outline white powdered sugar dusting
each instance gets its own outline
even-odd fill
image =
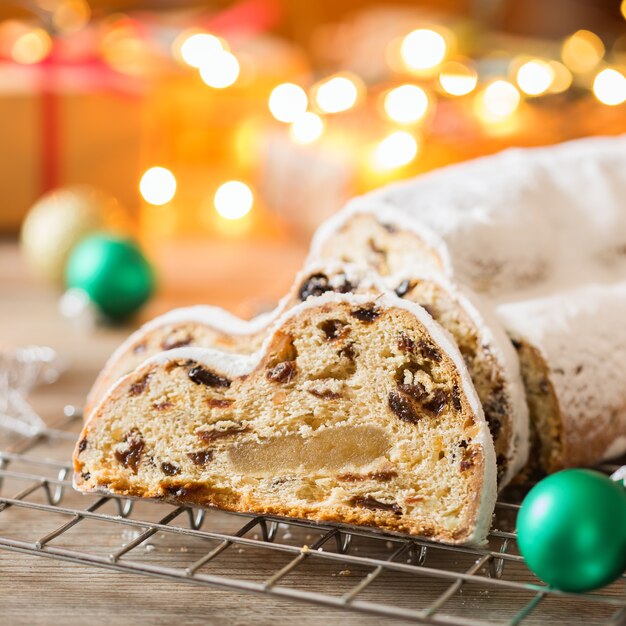
[[[499,154],[444,168],[409,181],[390,185],[356,199],[316,234],[312,250],[319,249],[323,241],[356,212],[375,213],[378,218],[415,231],[442,254],[448,272],[456,281],[503,300],[535,296],[602,276],[611,281],[626,271],[626,137],[580,140],[546,148],[507,150]]]
[[[274,315],[274,311],[261,314],[249,320],[242,319],[219,307],[204,305],[197,305],[172,310],[148,322],[140,329],[143,334],[158,328],[171,324],[188,323],[199,323],[235,335],[244,335],[253,333],[266,326]]]
[[[555,294],[549,297],[498,305],[497,314],[511,335],[524,340],[539,350],[549,367],[550,377],[558,399],[563,422],[564,444],[574,450],[584,448],[588,442],[601,438],[609,428],[612,436],[608,445],[601,453],[602,458],[613,457],[626,452],[626,281],[610,285],[593,284]]]

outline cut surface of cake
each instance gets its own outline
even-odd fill
[[[481,402],[494,442],[498,464],[498,485],[503,488],[524,467],[528,459],[529,423],[528,411],[518,360],[511,342],[496,317],[478,296],[451,284],[442,274],[423,274],[408,272],[382,277],[363,267],[339,262],[326,261],[326,265],[310,266],[309,271],[301,274],[292,291],[302,300],[325,291],[340,288],[345,291],[360,293],[370,291],[391,292],[406,300],[420,305],[452,335],[463,357]]]
[[[527,463],[529,450],[529,415],[519,363],[511,341],[498,320],[478,296],[453,285],[442,276],[421,276],[408,273],[405,278],[392,277],[388,284],[396,284],[396,293],[404,299],[420,304],[452,335],[462,355],[482,405],[494,442],[497,459],[499,488],[505,487]]]
[[[419,306],[391,296],[325,294],[294,307],[281,317],[257,354],[245,356],[198,348],[177,348],[151,358],[116,384],[101,401],[83,429],[74,454],[75,485],[80,491],[110,493],[133,497],[156,498],[179,503],[350,524],[372,525],[386,531],[418,535],[449,543],[481,543],[486,537],[495,503],[496,465],[492,440],[477,397],[460,354],[447,333]]]
[[[299,303],[326,293],[395,293],[406,300],[418,303],[453,336],[465,361],[482,405],[494,442],[498,466],[498,485],[502,489],[527,463],[529,434],[528,413],[517,357],[511,343],[498,321],[479,302],[479,297],[453,286],[441,275],[420,276],[415,274],[381,277],[367,269],[336,262],[311,264],[298,274],[289,292],[274,312],[247,322],[213,307],[193,307],[177,310],[153,320],[131,336],[108,362],[95,384],[87,404],[86,415],[90,413],[98,399],[103,396],[114,381],[133,370],[145,359],[162,351],[184,346],[214,347],[231,352],[247,354],[257,350],[280,314]]]

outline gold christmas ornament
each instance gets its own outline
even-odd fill
[[[115,198],[95,188],[84,185],[55,189],[41,197],[30,210],[22,226],[21,235],[21,243],[23,252],[34,272],[40,277],[51,282],[62,285],[66,262],[73,247],[89,234],[100,231],[127,233],[130,227],[130,220],[128,215]]]

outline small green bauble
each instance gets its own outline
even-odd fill
[[[90,299],[104,315],[114,320],[126,318],[138,310],[150,297],[154,290],[154,274],[151,266],[135,243],[129,239],[102,235],[94,235],[85,239],[74,248],[68,260],[65,277],[67,287],[81,289],[86,292]]]
[[[541,579],[549,585],[562,590],[574,592],[588,591],[607,585],[619,577],[626,568],[626,491],[623,486],[600,473],[592,470],[573,469],[559,472],[546,478],[533,487],[524,500],[517,518],[518,547],[529,568]]]

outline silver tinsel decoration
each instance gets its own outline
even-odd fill
[[[58,379],[64,368],[60,358],[54,350],[48,347],[36,346],[14,349],[0,349],[0,426],[27,436],[35,435],[45,429],[46,425],[39,415],[33,410],[27,400],[27,396],[34,387],[40,384],[48,384],[54,382]]]

